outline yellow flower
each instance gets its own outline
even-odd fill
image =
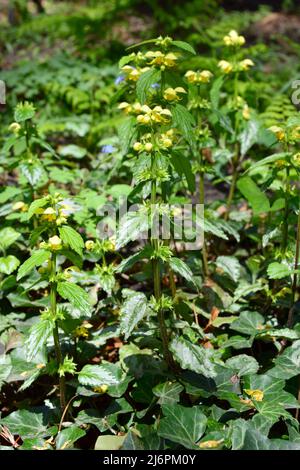
[[[178,56],[173,53],[169,53],[165,54],[160,51],[148,51],[145,55],[146,58],[150,60],[149,64],[158,66],[162,68],[169,67],[174,67],[178,58]]]
[[[85,243],[85,248],[89,251],[93,250],[94,246],[95,246],[95,242],[92,240],[87,240]]]
[[[15,122],[14,122],[10,124],[9,129],[11,131],[15,134],[18,134],[21,128],[21,125],[19,123]]]
[[[199,77],[198,80],[203,83],[208,83],[213,75],[210,71],[206,70],[204,70],[198,73]]]
[[[55,209],[51,208],[53,207],[47,207],[43,212],[42,216],[43,220],[49,221],[50,222],[55,220],[57,215]]]
[[[227,74],[231,72],[233,69],[233,65],[229,62],[225,60],[221,60],[220,62],[219,60],[218,66],[221,70],[222,72]]]
[[[74,331],[73,332],[73,336],[76,338],[88,338],[89,335],[88,328],[84,327],[86,326],[81,325],[81,326],[76,327]]]
[[[221,440],[211,440],[205,441],[200,443],[199,446],[202,449],[209,449],[218,447],[223,441],[223,439],[219,439]]]
[[[133,149],[138,152],[142,151],[143,147],[142,143],[140,142],[135,142],[133,146]]]
[[[300,138],[300,126],[298,126],[294,128],[292,132],[292,138],[296,140],[299,140]]]
[[[26,212],[28,208],[27,203],[26,205],[23,201],[19,201],[15,203],[14,203],[12,207],[12,210],[20,210],[22,212]]]
[[[228,35],[224,36],[223,41],[226,46],[241,46],[245,44],[245,38],[237,33],[235,30],[231,30]]]
[[[122,70],[122,71],[125,75],[125,79],[127,80],[136,82],[139,78],[141,74],[141,71],[140,71],[134,67],[127,65],[126,65],[120,69]]]
[[[208,83],[213,75],[210,71],[206,70],[204,70],[200,72],[195,72],[190,70],[186,72],[185,77],[189,83],[195,84],[204,83]]]
[[[50,237],[48,243],[49,241],[49,248],[54,251],[57,251],[61,249],[62,247],[62,240],[56,235],[52,237]]]
[[[119,104],[118,109],[122,110],[127,114],[131,113],[133,110],[132,104],[131,106],[130,104],[126,102],[123,102]]]
[[[245,71],[249,69],[250,67],[254,66],[254,62],[250,59],[245,59],[240,62],[239,63],[240,68]]]
[[[96,393],[105,394],[108,389],[108,385],[104,384],[100,386],[98,386],[93,388],[93,391]]]
[[[271,126],[268,130],[275,134],[275,135],[278,140],[279,141],[283,141],[285,139],[285,135],[284,131],[281,127],[277,126]]]
[[[300,167],[300,154],[299,152],[295,154],[294,154],[292,158],[292,161],[295,166]]]
[[[246,394],[256,401],[262,401],[264,396],[264,392],[260,390],[256,389],[254,390],[250,389],[246,389],[244,390]]]
[[[146,143],[144,147],[146,152],[151,152],[153,148],[153,147],[152,143]]]
[[[245,104],[242,111],[242,115],[245,120],[249,120],[250,118],[250,109],[247,104]]]
[[[178,101],[182,98],[177,93],[182,94],[186,93],[186,91],[185,89],[181,87],[171,88],[170,87],[165,90],[163,95],[166,100],[171,101]]]
[[[145,124],[145,125],[149,124],[151,120],[149,115],[142,115],[142,114],[137,116],[137,122],[141,124]]]

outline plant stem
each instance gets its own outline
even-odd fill
[[[56,254],[52,252],[51,263],[51,270],[50,293],[51,313],[53,318],[55,319],[55,325],[53,331],[53,337],[56,357],[58,365],[63,364],[63,357],[59,340],[58,324],[56,319],[57,313],[57,285],[55,280],[56,272]],[[66,404],[65,391],[65,379],[63,376],[59,376],[59,381],[60,403],[61,411],[63,412],[65,408]]]
[[[292,328],[293,324],[294,304],[295,302],[297,286],[297,282],[298,278],[297,273],[294,273],[293,278],[292,287],[291,304],[288,316],[287,324],[288,328]],[[298,211],[297,226],[296,247],[295,257],[294,268],[296,270],[298,269],[298,265],[300,250],[300,207]]]
[[[285,253],[287,247],[288,237],[288,226],[289,206],[289,168],[286,168],[286,177],[285,198],[285,207],[283,221],[282,232],[282,236],[281,253]]]
[[[238,142],[235,146],[235,155],[233,158],[232,162],[233,170],[231,184],[227,200],[227,210],[225,214],[225,220],[228,220],[231,206],[232,204],[235,192],[237,179],[238,177],[239,155],[239,149]]]
[[[169,367],[173,368],[173,360],[168,347],[169,340],[166,326],[165,321],[163,309],[160,307],[158,310],[158,319],[163,349],[163,354],[166,361]],[[152,261],[153,274],[154,288],[154,295],[157,302],[159,303],[161,298],[161,285],[160,270],[159,261],[156,257]],[[151,210],[156,210],[156,195],[157,197],[156,181],[152,179],[151,188]],[[154,249],[158,248],[159,241],[157,237],[151,238],[151,243]],[[155,165],[154,158],[152,162],[152,167]],[[158,236],[160,234],[154,234]]]
[[[209,276],[208,261],[207,248],[205,238],[205,233],[204,231],[203,236],[202,254],[203,270],[204,278],[210,277]],[[199,203],[204,206],[205,201],[204,180],[204,172],[202,169],[199,174]],[[201,150],[200,152],[200,162],[201,168],[203,165],[203,158]]]

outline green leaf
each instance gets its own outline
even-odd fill
[[[79,160],[85,157],[87,153],[87,151],[85,148],[72,144],[69,145],[61,146],[58,151],[59,154],[63,156],[69,156]]]
[[[161,74],[160,70],[154,68],[150,68],[150,69],[143,73],[142,74],[138,80],[136,86],[136,92],[139,103],[140,101],[143,105],[144,104],[147,98],[147,93],[148,95],[149,90],[154,83],[159,82],[161,78]]]
[[[240,135],[239,138],[241,145],[241,156],[244,157],[250,148],[256,143],[258,139],[260,126],[258,121],[254,120],[249,120],[247,123],[246,127]]]
[[[21,279],[32,271],[35,267],[40,266],[47,260],[50,258],[51,254],[49,251],[40,249],[42,250],[35,250],[31,257],[29,258],[19,267],[17,276],[17,280]]]
[[[180,398],[180,394],[184,389],[184,388],[180,383],[176,382],[175,383],[169,382],[165,382],[159,384],[153,388],[153,392],[155,396],[159,398],[158,403],[161,405],[174,405],[174,404],[179,402]]]
[[[20,233],[10,227],[5,227],[4,229],[0,230],[0,249],[2,250],[6,250],[10,246],[20,237]]]
[[[205,432],[207,422],[207,418],[202,411],[200,406],[194,406],[189,408],[176,404],[177,405],[165,405],[161,408],[165,417],[160,420],[158,430],[159,436],[184,446],[185,448],[192,449],[196,449],[196,444]]]
[[[79,383],[89,386],[94,387],[105,385],[109,386],[112,385],[117,385],[121,382],[122,378],[122,372],[119,366],[115,364],[108,363],[104,363],[99,365],[85,365],[79,373],[78,376]]]
[[[95,450],[106,451],[104,450],[109,450],[111,451],[116,450],[120,450],[124,441],[126,437],[126,435],[121,436],[111,435],[103,435],[98,437],[95,446]]]
[[[240,191],[250,204],[253,210],[253,215],[257,215],[263,212],[268,212],[270,209],[270,205],[269,201],[267,197],[259,188],[253,180],[249,176],[244,176],[237,181],[237,186]]]
[[[29,331],[29,335],[25,342],[26,352],[28,362],[32,361],[37,354],[45,347],[46,343],[52,332],[54,327],[54,322],[49,319],[41,319],[31,327]]]
[[[122,123],[118,125],[117,129],[120,142],[121,150],[123,155],[126,155],[130,147],[134,137],[136,124],[136,121],[134,117],[126,117],[128,118],[124,119]]]
[[[194,119],[190,112],[181,104],[177,104],[173,106],[171,112],[172,112],[173,122],[175,126],[179,129],[187,141],[191,145],[193,149],[195,145],[195,140],[194,136],[193,127],[195,123]]]
[[[20,435],[22,439],[26,438],[43,437],[48,436],[51,434],[47,427],[45,423],[45,416],[41,413],[37,411],[33,412],[23,409],[21,410],[15,411],[4,418],[0,419],[0,425],[5,426],[9,429],[12,434],[16,435]]]
[[[236,282],[239,280],[240,276],[240,264],[238,260],[238,259],[233,256],[218,256],[217,260],[216,258],[216,263],[217,267],[222,269],[228,276]]]
[[[16,107],[14,114],[14,118],[16,122],[20,123],[33,118],[35,114],[35,109],[33,104],[28,102],[23,102],[25,103],[19,103]]]
[[[89,315],[91,311],[91,305],[88,294],[87,295],[86,291],[79,286],[70,282],[58,282],[57,286],[57,290],[60,296],[65,299],[69,301],[75,308],[77,308],[86,314]]]
[[[11,255],[10,255],[6,257],[0,257],[0,273],[3,273],[8,275],[10,274],[17,269],[20,264],[20,262],[15,256]]]
[[[25,178],[27,179],[31,186],[34,186],[41,181],[41,179],[45,177],[46,175],[44,168],[40,162],[37,162],[31,163],[24,161],[26,162],[22,162],[19,166],[20,171]]]
[[[6,202],[10,199],[21,193],[23,193],[22,192],[21,188],[17,188],[12,186],[7,186],[0,194],[0,204],[4,204]]]
[[[185,176],[188,186],[189,190],[193,193],[195,190],[195,175],[193,174],[191,165],[190,160],[183,155],[176,152],[172,152],[171,157],[172,163],[175,169],[179,176]]]
[[[276,262],[274,262],[268,265],[267,271],[268,277],[271,279],[281,279],[289,276],[295,272],[295,270],[289,269],[291,268],[287,265],[282,263]]]
[[[196,55],[196,52],[192,46],[188,43],[184,41],[177,40],[173,40],[172,42],[172,46],[174,45],[180,49],[190,53],[194,55]]]
[[[168,262],[170,266],[173,271],[180,275],[189,282],[193,284],[195,284],[193,273],[187,264],[179,258],[171,257],[168,261]]]
[[[146,295],[140,292],[130,291],[127,289],[122,291],[124,296],[125,296],[125,300],[121,308],[120,313],[120,327],[121,331],[125,336],[125,340],[127,340],[131,333],[138,323],[142,320],[149,310],[147,303]]]
[[[138,236],[149,229],[150,225],[148,214],[143,210],[139,210],[137,211],[129,212],[121,219],[117,235],[116,249],[119,249],[126,245],[129,241],[133,241],[137,240]]]
[[[85,435],[86,433],[84,430],[76,426],[71,426],[59,432],[57,436],[55,441],[56,443],[56,450],[63,450],[67,449],[72,448],[74,443],[79,439]]]
[[[260,334],[263,330],[264,320],[263,316],[256,312],[246,311],[240,312],[239,318],[230,325],[230,329],[243,333],[249,336],[254,335]]]
[[[228,359],[225,364],[226,366],[227,367],[233,370],[235,374],[241,377],[245,375],[255,374],[258,370],[259,369],[259,365],[256,360],[256,359],[252,357],[245,354],[240,354],[242,355],[235,356]]]
[[[210,98],[213,110],[214,109],[218,109],[219,105],[220,95],[221,88],[223,84],[224,78],[221,76],[214,80],[214,81],[210,91]]]
[[[283,353],[277,357],[274,361],[275,367],[269,370],[268,373],[270,376],[286,380],[290,378],[300,374],[300,339],[299,341],[295,341],[292,345],[285,349]]]
[[[269,231],[263,235],[262,240],[262,247],[264,248],[268,245],[269,241],[280,235],[281,233],[280,229],[277,226],[276,228],[270,231]]]
[[[84,246],[84,242],[80,234],[71,227],[66,225],[63,226],[59,228],[60,237],[64,243],[80,255],[82,254],[82,250]]]
[[[178,361],[182,368],[191,370],[195,372],[203,375],[208,378],[213,378],[216,374],[214,365],[211,360],[213,354],[210,350],[192,343],[188,340],[182,337],[177,337],[172,340],[169,347],[174,356],[175,360]]]
[[[36,210],[46,205],[48,201],[48,198],[46,197],[43,198],[34,200],[31,204],[28,210],[28,219],[29,219],[35,214]]]
[[[253,170],[257,170],[257,169],[271,164],[279,160],[287,160],[291,155],[291,153],[287,152],[283,152],[279,153],[273,154],[252,164],[249,169],[245,172],[252,172]]]

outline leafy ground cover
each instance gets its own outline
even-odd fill
[[[274,13],[267,5],[252,11],[225,11],[219,1],[190,1],[183,8],[182,3],[122,1],[110,2],[43,2],[44,13],[20,0],[0,19],[1,79],[6,85],[6,105],[1,105],[0,158],[0,296],[0,450],[85,449],[300,450],[299,412],[300,340],[299,282],[300,216],[299,206],[300,124],[298,105],[299,49],[297,33],[300,20],[292,4]],[[182,207],[187,208],[196,229],[196,239],[191,239],[192,227],[180,237]],[[125,202],[136,209],[124,213]]]

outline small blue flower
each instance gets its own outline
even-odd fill
[[[160,88],[160,84],[158,83],[153,83],[151,86],[151,88],[156,89]]]
[[[104,145],[101,149],[101,152],[107,154],[113,153],[113,152],[117,150],[113,145],[107,144],[108,145]]]
[[[122,75],[121,75],[116,78],[114,83],[117,85],[118,85],[124,81],[125,79],[126,78]]]

